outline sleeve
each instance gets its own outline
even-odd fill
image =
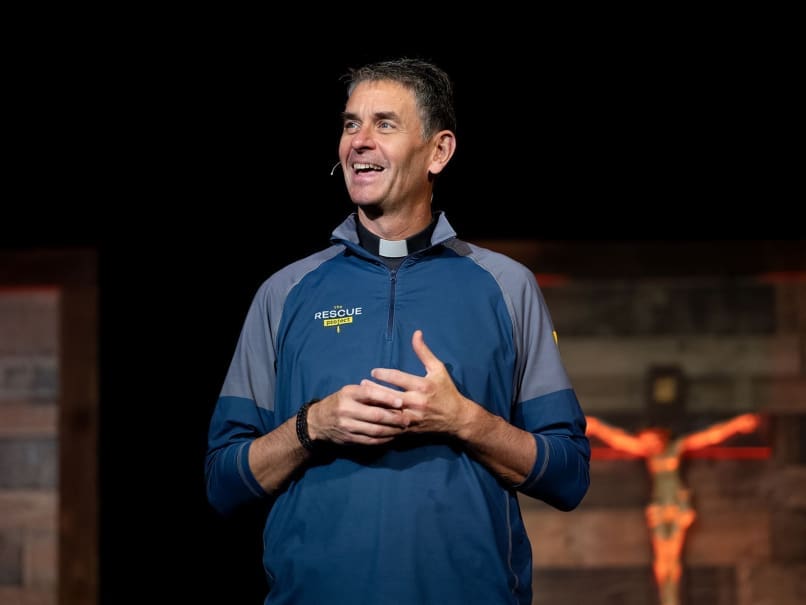
[[[208,502],[221,514],[228,515],[248,502],[268,497],[251,472],[248,462],[248,449],[253,440],[274,428],[275,351],[270,312],[270,298],[268,285],[264,284],[253,299],[240,333],[239,339],[210,422],[205,461],[205,477]]]
[[[523,494],[539,499],[560,510],[568,511],[578,507],[589,487],[590,442],[586,436],[585,417],[562,361],[557,337],[549,311],[533,273],[529,271],[519,290],[520,294],[512,301],[517,355],[516,401],[514,413],[514,424],[533,434],[537,447],[536,461],[531,473],[517,488]]]
[[[570,511],[578,506],[587,492],[590,484],[589,470],[590,454],[590,444],[584,433],[585,420],[580,410],[578,414],[570,411],[579,408],[572,390],[567,390],[556,393],[548,399],[533,404],[542,407],[566,408],[570,413],[557,415],[556,422],[542,422],[529,427],[537,444],[536,462],[529,476],[516,488],[521,492],[531,497],[537,498],[562,511]]]

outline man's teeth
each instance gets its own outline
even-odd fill
[[[353,169],[357,171],[367,171],[371,170],[376,171],[380,171],[384,169],[380,166],[375,164],[365,163],[353,163]]]

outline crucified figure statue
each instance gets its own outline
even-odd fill
[[[760,415],[747,413],[713,425],[705,429],[673,438],[668,430],[654,427],[641,430],[634,434],[608,424],[595,417],[587,416],[587,435],[596,437],[612,448],[644,459],[652,478],[652,489],[651,500],[646,509],[646,519],[651,532],[653,552],[653,572],[659,591],[660,605],[679,605],[679,583],[682,572],[681,557],[686,531],[694,521],[696,513],[691,504],[690,490],[685,487],[680,474],[681,457],[687,452],[700,449],[720,443],[737,433],[752,433],[760,423]]]

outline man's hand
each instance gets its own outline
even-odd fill
[[[356,444],[375,445],[388,442],[406,430],[411,421],[403,414],[401,393],[381,386],[365,379],[360,385],[346,385],[336,392],[313,405],[309,408],[307,421],[309,435],[312,440],[322,440],[337,444]]]
[[[396,399],[400,401],[404,417],[409,421],[407,432],[432,432],[457,434],[470,402],[460,394],[442,361],[436,357],[426,344],[421,330],[415,330],[412,339],[412,347],[425,368],[425,376],[420,376],[394,369],[384,368],[374,368],[371,373],[372,378],[400,389],[383,386],[368,380],[362,381],[361,386],[369,387],[373,385],[384,392],[387,396],[385,400]]]

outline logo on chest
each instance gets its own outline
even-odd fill
[[[362,307],[347,307],[343,305],[334,305],[331,309],[319,311],[314,314],[314,321],[321,321],[324,328],[335,328],[337,333],[340,333],[342,326],[353,323],[362,313]]]

